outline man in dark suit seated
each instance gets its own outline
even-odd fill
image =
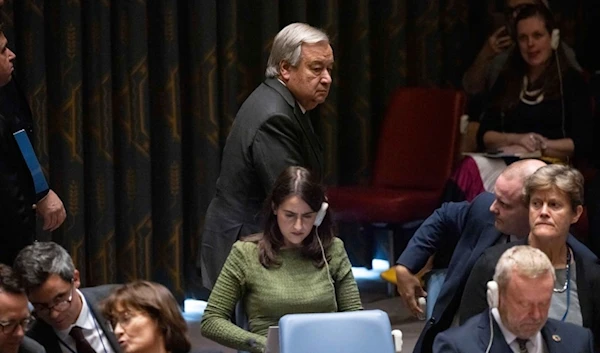
[[[513,246],[503,254],[497,264],[493,281],[488,282],[487,296],[490,309],[469,319],[463,326],[453,328],[439,334],[435,339],[433,351],[437,353],[452,352],[481,352],[492,353],[499,352],[540,353],[542,352],[555,353],[565,352],[574,353],[593,352],[593,338],[590,330],[576,325],[547,318],[556,278],[554,268],[547,256],[541,250],[525,245]]]
[[[18,279],[14,274],[13,270],[8,266],[0,263],[0,353],[46,353],[45,349],[39,344],[30,338],[25,336],[25,332],[33,321],[28,305],[27,297],[24,290],[20,285]]]
[[[451,257],[445,280],[434,303],[432,316],[427,322],[415,346],[414,353],[431,352],[434,339],[438,333],[449,328],[454,320],[458,310],[464,287],[473,266],[483,252],[493,245],[526,237],[529,232],[528,206],[524,202],[523,186],[525,179],[539,168],[546,165],[543,161],[530,159],[518,161],[509,165],[497,179],[495,187],[495,195],[488,193],[481,194],[471,202],[447,203],[433,213],[419,228],[397,261],[396,272],[398,284],[398,291],[406,305],[416,314],[421,312],[416,303],[417,297],[427,295],[414,274],[421,270],[431,255],[441,251],[450,252]],[[571,235],[567,241],[571,247],[593,256],[592,252]]]
[[[328,36],[320,30],[302,23],[292,23],[281,30],[274,39],[266,70],[266,80],[255,89],[239,109],[224,148],[220,173],[216,187],[216,193],[207,210],[202,238],[199,247],[197,264],[204,287],[211,290],[235,241],[241,237],[262,231],[260,215],[264,201],[278,175],[288,166],[301,166],[311,170],[319,181],[323,175],[323,150],[307,113],[326,100],[332,82],[331,73],[334,59]]]
[[[64,353],[75,352],[83,353],[100,352],[105,353],[120,352],[119,345],[106,319],[102,316],[98,306],[99,302],[110,294],[116,285],[108,285],[79,289],[80,283],[79,272],[75,269],[72,259],[65,249],[53,242],[36,242],[20,251],[15,261],[14,270],[21,280],[38,319],[26,334],[43,345],[48,352]]]

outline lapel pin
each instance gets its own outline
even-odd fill
[[[560,336],[555,334],[556,335],[552,335],[552,339],[556,342],[560,342],[561,341],[561,337]]]

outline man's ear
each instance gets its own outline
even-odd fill
[[[80,274],[78,270],[76,268],[74,271],[73,281],[75,288],[79,288],[81,283],[80,280]]]
[[[279,64],[279,71],[282,81],[287,82],[290,78],[290,73],[292,69],[292,65],[287,61],[286,60],[282,60]]]

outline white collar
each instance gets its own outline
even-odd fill
[[[492,308],[491,312],[499,328],[503,335],[506,342],[510,347],[513,342],[517,339],[517,336],[510,331],[503,325],[499,312],[497,308]],[[533,348],[528,350],[531,352],[541,352],[542,339],[540,331],[539,331],[531,337],[529,337],[529,341],[533,344]],[[493,326],[489,328],[493,331]]]
[[[61,330],[56,330],[54,331],[62,337],[66,337],[69,336],[70,330],[75,326],[80,327],[85,330],[92,330],[95,328],[94,323],[94,319],[86,300],[84,295],[76,288],[76,293],[81,299],[82,303],[82,307],[78,317],[74,324],[70,325],[67,329]]]

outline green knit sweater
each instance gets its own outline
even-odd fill
[[[237,241],[233,246],[211,294],[201,324],[202,335],[223,345],[236,349],[259,353],[265,350],[268,327],[276,325],[283,315],[291,313],[308,313],[362,310],[359,293],[343,243],[339,238],[335,238],[326,252],[330,256],[329,269],[334,285],[330,282],[326,266],[320,269],[314,266],[312,261],[301,256],[298,249],[281,249],[279,256],[282,266],[266,269],[260,264],[257,244],[252,242]],[[248,319],[250,333],[231,322],[231,316],[239,299],[243,301]]]

